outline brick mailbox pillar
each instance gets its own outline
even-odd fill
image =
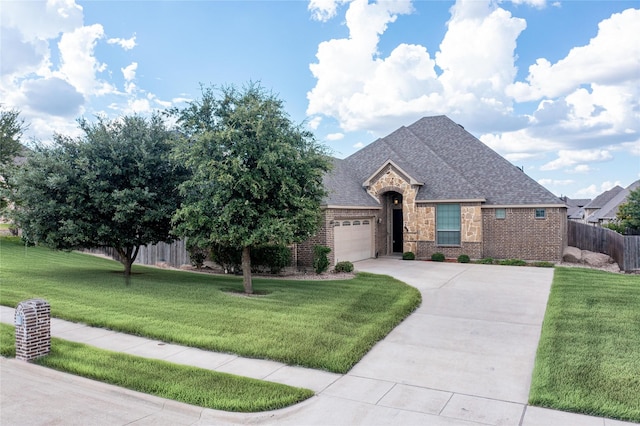
[[[42,299],[31,299],[19,303],[15,311],[16,359],[27,361],[46,355],[50,352],[50,306],[48,302]]]

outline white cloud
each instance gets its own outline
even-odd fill
[[[540,167],[540,170],[548,171],[551,170],[557,170],[563,168],[570,167],[578,163],[591,162],[602,162],[610,160],[614,158],[608,150],[597,149],[595,150],[560,150],[558,153],[558,158]]]
[[[342,133],[331,133],[326,136],[326,139],[330,141],[335,141],[340,140],[344,138],[344,134]]]
[[[317,130],[320,125],[322,121],[322,117],[320,116],[316,116],[307,121],[307,126],[312,130]]]
[[[101,95],[114,92],[115,88],[105,81],[98,78],[96,74],[103,72],[107,67],[107,65],[98,61],[94,55],[94,51],[97,41],[104,37],[104,31],[102,25],[98,24],[80,27],[72,32],[63,34],[58,45],[61,57],[61,65],[59,71],[56,73],[73,85],[81,93],[86,96],[95,95]]]
[[[359,142],[353,145],[353,147],[357,149],[363,148],[365,146],[363,142]]]
[[[108,45],[109,44],[116,44],[123,48],[125,50],[129,50],[133,49],[136,45],[136,37],[134,34],[134,36],[128,39],[116,38],[111,38],[107,40]]]
[[[586,164],[577,164],[573,169],[569,170],[566,171],[569,173],[574,173],[585,174],[593,171],[592,167]]]
[[[576,196],[579,197],[594,198],[602,193],[611,189],[616,186],[621,186],[621,181],[610,182],[612,181],[606,181],[599,184],[601,185],[592,184],[587,187],[581,189],[576,192]]]
[[[559,180],[544,178],[545,179],[540,179],[539,178],[538,183],[544,186],[564,186],[573,184],[576,181],[570,179],[564,180]]]
[[[121,71],[126,82],[127,81],[131,81],[135,79],[137,67],[138,67],[138,62],[134,62],[124,68],[121,68]]]
[[[552,98],[569,94],[582,84],[587,83],[606,84],[612,82],[637,81],[638,60],[640,59],[640,46],[637,42],[637,27],[640,20],[640,10],[629,9],[621,13],[615,14],[600,23],[598,34],[592,39],[588,45],[573,48],[566,57],[553,64],[544,58],[537,59],[536,64],[529,66],[529,74],[526,79],[528,83],[517,82],[509,89],[517,101],[537,100],[543,97],[548,97]]]
[[[319,21],[325,22],[332,18],[336,16],[338,5],[346,2],[349,0],[309,0],[308,10],[312,12],[312,18]]]
[[[447,33],[440,46],[440,50],[433,59],[424,46],[412,44],[398,44],[387,57],[379,57],[378,46],[380,37],[400,15],[411,13],[413,9],[410,1],[369,3],[357,0],[350,4],[346,16],[349,38],[325,41],[318,46],[317,63],[311,64],[310,69],[317,80],[316,85],[307,95],[309,102],[307,113],[335,117],[344,130],[387,131],[425,115],[446,114],[470,126],[504,120],[512,109],[511,101],[504,90],[515,78],[514,53],[517,37],[527,24],[521,19],[515,18],[489,0],[469,2],[460,1],[453,7]],[[442,71],[441,76],[436,73],[436,64]]]

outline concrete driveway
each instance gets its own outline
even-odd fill
[[[420,289],[423,299],[422,306],[381,341],[346,375],[301,369],[263,360],[235,359],[214,368],[211,359],[221,355],[175,346],[173,355],[150,353],[150,347],[167,348],[141,338],[115,333],[105,336],[105,331],[72,324],[57,324],[62,338],[79,340],[89,344],[135,354],[144,348],[146,356],[314,389],[316,396],[293,407],[264,413],[230,413],[196,407],[130,391],[13,360],[0,360],[2,378],[0,424],[187,424],[194,425],[229,424],[330,425],[469,425],[560,426],[569,425],[618,426],[628,423],[526,406],[536,349],[554,269],[406,261],[394,257],[356,262],[356,270],[391,275]],[[12,316],[9,308],[1,308],[2,320],[10,323]],[[92,340],[86,336],[101,332]]]
[[[553,274],[552,268],[531,268],[428,262],[411,262],[390,258],[357,262],[357,269],[364,271],[391,274],[396,278],[418,288],[424,300],[418,310],[394,330],[353,368],[349,375],[389,381],[470,396],[523,404],[527,402],[532,369]]]

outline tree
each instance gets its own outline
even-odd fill
[[[129,276],[140,246],[170,240],[171,218],[180,201],[177,187],[184,177],[184,169],[179,168],[169,159],[174,135],[168,131],[157,115],[148,120],[135,115],[113,121],[98,120],[94,125],[82,119],[79,123],[84,135],[76,139],[60,135],[54,136],[54,147],[38,146],[17,177],[17,197],[16,222],[22,229],[25,240],[55,249],[67,250],[100,247],[113,247],[124,266],[125,277]]]
[[[620,223],[622,229],[630,229],[636,231],[640,230],[640,186],[634,190],[630,191],[626,202],[620,205],[617,213],[617,217]]]
[[[23,147],[20,140],[24,132],[28,127],[20,117],[20,111],[13,109],[9,110],[1,106],[0,111],[0,214],[7,204],[6,200],[9,198],[12,189],[11,182],[11,175],[15,172],[16,166],[13,160],[22,153]]]
[[[244,292],[253,293],[251,274],[251,249],[267,245],[285,245],[306,240],[316,232],[320,223],[320,203],[325,194],[322,179],[330,164],[324,148],[318,144],[311,133],[293,124],[284,110],[282,101],[257,84],[251,83],[242,89],[231,86],[220,88],[218,97],[212,88],[202,90],[202,99],[191,103],[187,108],[174,112],[185,138],[176,154],[190,171],[190,178],[181,185],[181,194],[186,198],[174,216],[175,232],[200,247],[223,246],[242,250],[242,265]]]

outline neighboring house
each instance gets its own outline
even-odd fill
[[[576,212],[571,215],[570,219],[588,223],[588,218],[596,212],[602,208],[622,191],[623,191],[623,188],[617,185],[616,186],[607,191],[604,192],[585,205]]]
[[[586,219],[587,223],[600,226],[613,221],[617,218],[617,214],[619,206],[627,201],[628,194],[640,186],[640,180],[634,182],[626,188],[623,189],[618,186],[614,187],[621,190],[617,190],[614,196],[607,201],[598,209],[593,211]],[[585,209],[591,207],[588,204]]]
[[[345,260],[353,261],[411,251],[419,258],[429,258],[436,251],[452,259],[464,253],[475,259],[489,257],[501,259],[514,258],[533,260],[560,261],[566,244],[567,208],[565,203],[447,117],[424,117],[408,127],[402,127],[389,135],[374,142],[343,160],[334,159],[334,169],[325,176],[325,184],[329,194],[323,206],[323,224],[319,233],[310,240],[297,246],[297,265],[311,265],[314,245],[325,245],[332,249],[330,256],[333,263]]]
[[[572,199],[566,196],[560,198],[564,201],[568,208],[567,213],[569,219],[578,220],[584,219],[584,206],[588,204],[588,203],[592,201],[591,199]]]

